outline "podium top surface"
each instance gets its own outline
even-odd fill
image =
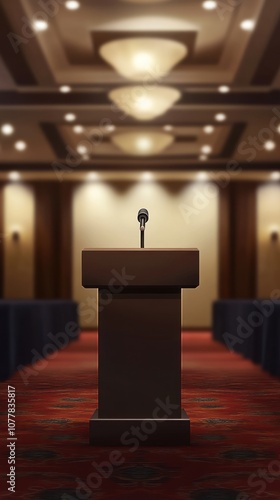
[[[146,289],[155,288],[159,289],[182,288],[196,288],[199,284],[199,251],[195,248],[188,249],[182,248],[124,248],[94,248],[89,248],[82,251],[82,285],[86,288],[98,288],[123,287],[122,291],[140,288]]]

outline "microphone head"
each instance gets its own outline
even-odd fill
[[[144,219],[145,223],[149,220],[149,214],[147,209],[143,208],[141,208],[138,213],[138,214],[137,218],[140,223],[141,223],[141,219]]]

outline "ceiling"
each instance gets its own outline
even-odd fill
[[[172,0],[159,3],[133,3],[123,0],[81,0],[78,10],[67,10],[64,0],[0,0],[0,125],[13,124],[14,132],[10,135],[1,134],[0,167],[1,172],[12,170],[53,172],[61,165],[73,172],[86,170],[107,171],[169,171],[221,170],[237,164],[244,171],[279,170],[280,134],[280,82],[279,59],[280,33],[280,0],[223,0],[215,10],[203,9],[203,0]],[[157,86],[171,86],[181,91],[181,98],[164,114],[150,121],[142,122],[123,114],[109,99],[108,94],[112,89],[136,83],[122,77],[99,56],[99,48],[108,41],[135,36],[160,37],[182,42],[188,47],[188,55],[165,77],[156,79],[151,84]],[[111,134],[140,129],[166,132],[166,125],[170,134],[174,135],[174,143],[161,153],[150,157],[140,157],[123,153],[110,141]],[[40,17],[49,24],[44,31],[34,32],[29,24]],[[244,20],[254,21],[254,28],[247,31],[240,27]],[[206,158],[200,156],[206,144],[213,150]],[[27,147],[19,151],[14,146],[19,141],[24,141]],[[65,114],[75,114],[75,121],[65,121]],[[87,154],[77,154],[77,148],[83,144]],[[60,86],[71,86],[71,91],[62,93]],[[74,125],[83,126],[82,133],[75,133]],[[217,121],[216,114],[225,114],[224,121]],[[205,133],[205,126],[214,126],[212,133]],[[219,86],[228,86],[226,94],[219,91]]]

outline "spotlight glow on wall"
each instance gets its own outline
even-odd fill
[[[178,90],[168,87],[163,87],[159,86],[146,89],[141,86],[132,87],[123,87],[113,90],[109,94],[109,98],[123,111],[127,114],[132,116],[138,120],[151,120],[163,114],[177,102],[181,96],[181,94]]]
[[[199,172],[198,174],[197,172],[196,179],[199,181],[207,181],[209,177],[207,173],[208,172]]]
[[[157,38],[130,38],[112,41],[105,44],[99,50],[100,54],[106,62],[110,64],[119,74],[128,79],[136,81],[146,81],[155,80],[169,73],[173,67],[181,61],[187,54],[187,48],[183,43],[173,40]]]
[[[150,156],[155,155],[160,153],[164,150],[174,142],[174,138],[172,135],[161,132],[156,131],[136,130],[138,131],[124,132],[114,134],[111,138],[112,142],[121,150],[126,153],[131,155],[144,156]]]

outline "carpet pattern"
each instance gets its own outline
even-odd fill
[[[18,372],[8,381],[1,384],[1,498],[17,498],[29,500],[79,500],[94,499],[101,500],[132,499],[231,500],[280,499],[280,380],[265,373],[259,367],[231,352],[212,340],[210,333],[183,333],[182,405],[191,419],[191,447],[140,447],[132,453],[127,446],[118,448],[118,463],[113,466],[108,462],[116,448],[96,448],[88,446],[88,421],[97,405],[97,333],[82,333],[81,338],[55,354],[53,358],[34,367],[25,385],[22,377]],[[7,389],[8,383],[16,388],[16,494],[7,493]]]

